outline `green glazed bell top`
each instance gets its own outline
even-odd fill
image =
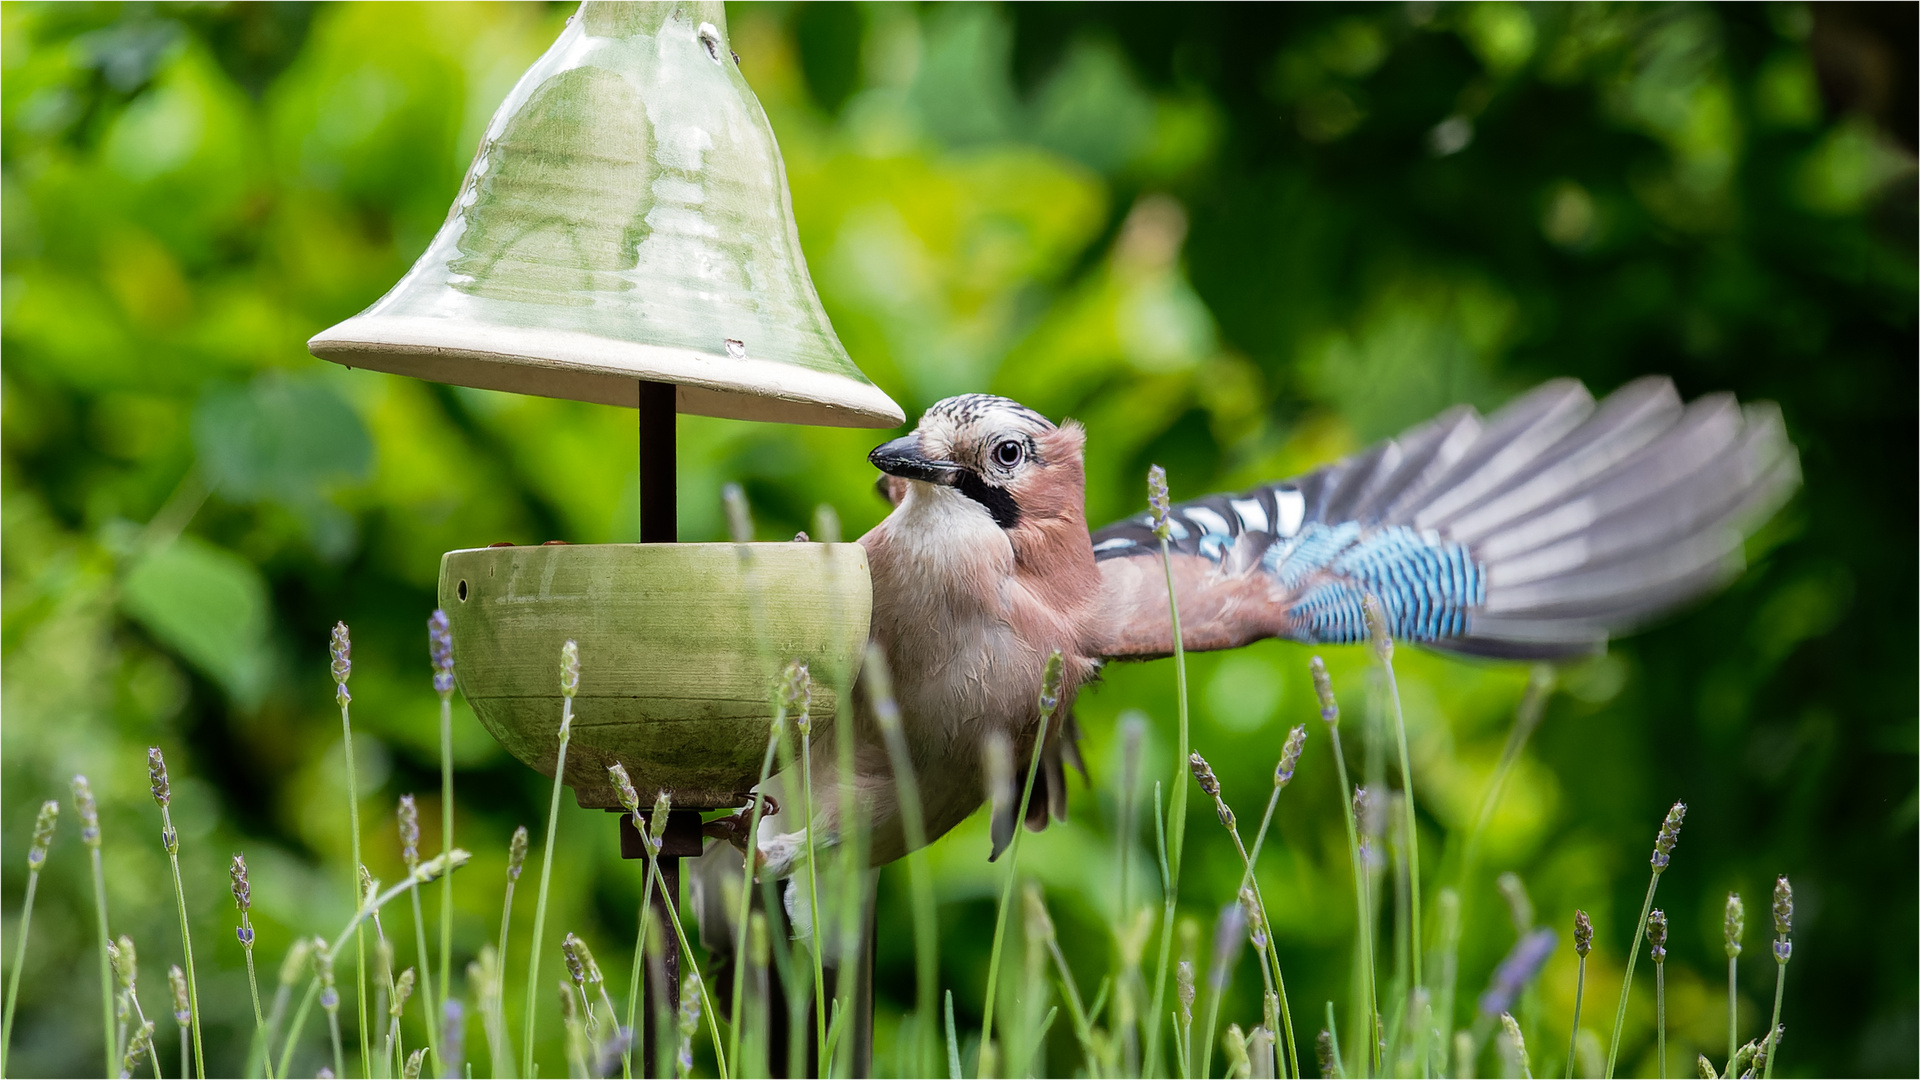
[[[679,411],[725,417],[840,426],[889,427],[904,422],[902,410],[858,370],[836,337],[806,271],[781,157],[770,126],[729,48],[723,3],[713,2],[583,3],[554,44],[521,78],[493,117],[444,225],[408,274],[368,310],[310,339],[311,352],[334,362],[468,386],[637,407],[639,380],[676,384]]]

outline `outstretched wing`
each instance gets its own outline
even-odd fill
[[[1381,599],[1394,637],[1453,652],[1512,658],[1549,658],[1597,651],[1607,640],[1725,584],[1741,570],[1743,539],[1782,504],[1799,482],[1798,459],[1776,407],[1715,393],[1685,405],[1665,377],[1631,382],[1598,404],[1577,380],[1545,383],[1485,420],[1465,406],[1300,478],[1176,505],[1171,516],[1171,563],[1187,650],[1227,649],[1272,635],[1310,643],[1348,643],[1366,638],[1362,601],[1369,592]],[[1106,526],[1092,537],[1103,589],[1103,654],[1114,659],[1168,655],[1172,641],[1164,571],[1148,514]]]

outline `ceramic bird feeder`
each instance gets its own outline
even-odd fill
[[[722,3],[586,3],[497,109],[440,233],[401,281],[364,312],[311,338],[311,352],[333,362],[467,386],[639,408],[641,432],[642,544],[501,546],[449,552],[443,559],[438,594],[460,648],[459,685],[481,722],[518,759],[552,776],[557,748],[556,657],[565,638],[578,640],[583,670],[565,777],[583,807],[616,807],[604,766],[620,760],[641,791],[671,790],[676,808],[739,806],[757,781],[774,675],[790,659],[809,661],[816,673],[853,671],[866,638],[872,598],[864,553],[856,544],[674,544],[674,414],[886,428],[903,422],[903,411],[857,369],[836,337],[805,269],[778,144],[730,46]],[[836,701],[822,678],[813,697],[817,720],[830,724]]]

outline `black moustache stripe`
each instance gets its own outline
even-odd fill
[[[1011,493],[1005,489],[987,484],[977,473],[969,469],[961,472],[956,486],[960,492],[985,507],[999,526],[1004,529],[1011,529],[1019,523],[1020,510]]]

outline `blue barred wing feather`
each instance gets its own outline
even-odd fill
[[[1158,656],[1172,651],[1165,582],[1170,569],[1181,604],[1183,640],[1189,650],[1229,648],[1272,635],[1309,643],[1352,643],[1367,636],[1362,604],[1369,593],[1380,598],[1395,638],[1458,653],[1520,658],[1560,658],[1599,650],[1607,640],[1711,592],[1740,571],[1745,538],[1780,506],[1799,483],[1798,460],[1776,408],[1713,394],[1684,404],[1668,379],[1632,382],[1599,403],[1575,380],[1547,382],[1486,419],[1464,407],[1299,478],[1175,505],[1171,514],[1168,568],[1147,514],[1117,522],[1092,536],[1102,578],[1104,635],[1096,650],[1113,659]]]

